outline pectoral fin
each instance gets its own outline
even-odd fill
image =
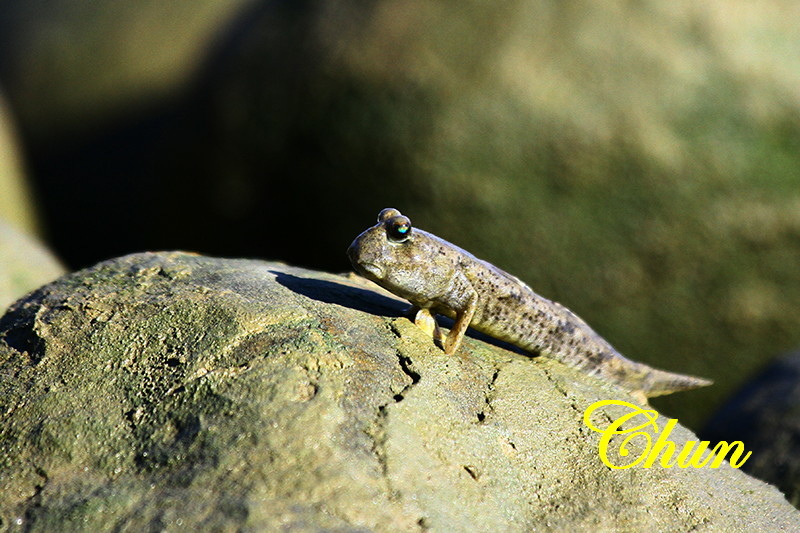
[[[444,336],[434,316],[429,309],[423,309],[415,306],[411,308],[410,312],[413,316],[414,323],[424,332],[433,339],[438,346],[444,346],[445,341]]]
[[[459,348],[467,329],[471,322],[477,307],[477,294],[473,293],[470,298],[465,309],[456,313],[456,319],[454,324],[446,339],[445,346],[445,353],[452,356]]]

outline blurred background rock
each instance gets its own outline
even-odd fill
[[[713,442],[724,440],[728,441],[741,440],[752,456],[741,470],[777,486],[794,506],[800,507],[800,408],[800,352],[793,352],[775,359],[755,377],[749,381],[713,415],[700,433],[701,438]]]
[[[48,243],[74,269],[105,258],[143,249],[188,249],[215,255],[262,257],[333,271],[349,269],[343,251],[356,234],[372,224],[381,207],[396,206],[418,224],[525,279],[537,292],[568,305],[628,356],[667,369],[714,378],[716,386],[653,403],[692,428],[701,422],[722,399],[764,363],[764,356],[800,345],[800,38],[800,6],[787,0],[594,2],[512,1],[488,3],[475,1],[267,2],[262,0],[122,3],[107,0],[81,4],[60,0],[8,0],[0,5],[0,77],[16,120]]]
[[[2,92],[0,92],[0,194],[0,214],[7,222],[16,226],[21,230],[36,234],[38,230],[37,212],[30,187],[25,177],[12,117]]]
[[[37,213],[30,187],[25,177],[10,113],[2,94],[0,92],[0,315],[16,299],[63,274],[65,270],[54,256],[37,238],[39,228]]]

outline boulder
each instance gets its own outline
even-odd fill
[[[0,91],[0,314],[16,299],[45,283],[50,282],[64,273],[64,268],[55,257],[35,236],[40,228],[39,219],[32,192],[25,173],[15,128],[9,108],[6,104],[3,93]]]
[[[272,2],[265,0],[158,2],[6,0],[0,3],[0,75],[15,111],[54,248],[70,265],[82,267],[132,250],[188,248],[226,256],[266,256],[333,272],[348,267],[340,250],[386,206],[397,207],[419,225],[520,277],[541,294],[573,308],[628,357],[714,379],[717,384],[689,400],[678,394],[657,402],[695,427],[772,353],[800,342],[800,245],[800,200],[797,193],[800,129],[796,51],[800,34],[788,0],[751,0],[735,11],[727,0],[600,3],[591,1],[515,0],[498,4],[475,0],[427,2],[367,1]]]
[[[15,300],[43,284],[54,280],[65,272],[64,268],[59,261],[43,244],[33,237],[17,229],[0,218],[0,314]]]
[[[37,212],[34,206],[33,196],[24,170],[14,122],[2,91],[0,93],[0,217],[18,228],[31,234],[36,233],[39,228]]]
[[[604,466],[598,456],[599,435],[583,425],[584,410],[598,399],[625,398],[624,392],[554,362],[534,359],[471,337],[456,357],[448,357],[403,315],[404,304],[361,280],[254,260],[219,259],[174,252],[129,255],[60,278],[15,303],[0,320],[0,528],[22,527],[29,531],[77,530],[360,531],[686,531],[696,529],[724,531],[797,531],[800,515],[776,489],[724,464],[719,469],[637,468],[618,470]],[[679,425],[671,436],[678,444],[697,438]]]
[[[741,440],[754,455],[742,468],[752,475],[777,486],[796,507],[800,507],[800,436],[800,354],[796,351],[775,359],[756,376],[750,380],[717,411],[701,433],[703,438],[713,442],[721,440]]]

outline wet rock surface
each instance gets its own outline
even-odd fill
[[[64,277],[18,301],[0,320],[0,529],[130,531],[187,529],[269,531],[557,531],[706,530],[711,531],[798,530],[800,516],[776,489],[725,465],[718,469],[609,469],[597,458],[598,435],[582,424],[583,410],[600,398],[625,398],[622,392],[553,362],[531,358],[469,338],[457,357],[447,357],[402,314],[404,305],[360,280],[253,260],[214,259],[180,252],[124,256]],[[678,443],[697,438],[679,425],[670,437]]]

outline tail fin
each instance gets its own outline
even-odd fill
[[[675,392],[693,389],[708,386],[714,383],[710,380],[692,376],[673,373],[668,372],[650,367],[642,384],[642,391],[646,397],[652,397],[670,394]]]

